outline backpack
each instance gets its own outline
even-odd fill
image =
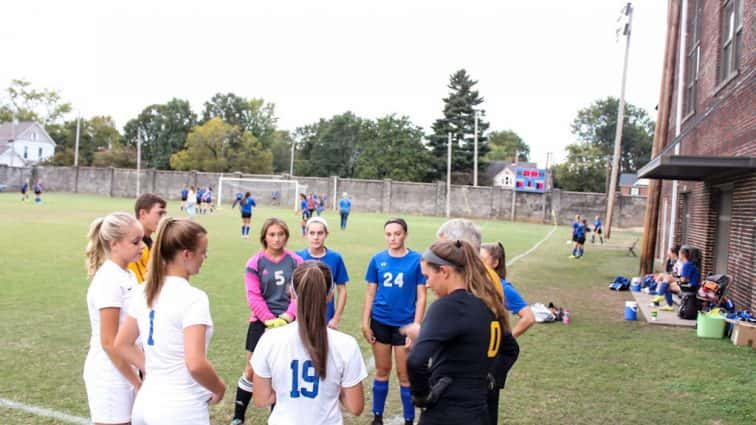
[[[612,283],[609,284],[609,289],[617,291],[628,290],[630,286],[630,281],[626,278],[622,276],[617,276]]]
[[[681,298],[679,311],[678,312],[678,317],[685,320],[695,320],[697,316],[699,309],[699,302],[697,299],[695,294],[684,294]]]

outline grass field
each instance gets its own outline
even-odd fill
[[[501,422],[520,424],[566,423],[573,424],[640,423],[688,424],[692,423],[753,424],[756,420],[756,354],[751,349],[732,346],[729,340],[698,340],[691,329],[673,329],[622,320],[624,302],[630,295],[610,292],[605,286],[615,274],[630,276],[637,271],[637,259],[627,256],[624,249],[638,234],[616,231],[612,242],[602,247],[588,245],[583,260],[568,260],[569,250],[565,242],[570,231],[564,226],[533,253],[510,267],[510,278],[529,302],[552,302],[570,309],[571,324],[536,325],[520,338],[521,356],[511,373],[502,397]],[[89,415],[81,375],[90,332],[85,303],[87,284],[82,255],[87,227],[93,218],[117,210],[131,211],[133,200],[77,195],[49,194],[42,205],[21,203],[15,194],[0,194],[0,329],[4,343],[0,345],[0,398],[82,417]],[[259,247],[256,235],[263,217],[275,215],[286,219],[294,233],[288,248],[302,249],[306,242],[298,236],[298,219],[291,210],[256,209],[250,240],[240,240],[238,215],[227,210],[198,220],[209,229],[209,259],[193,283],[208,293],[216,329],[208,355],[229,387],[224,402],[212,409],[213,423],[224,424],[230,421],[235,384],[243,365],[243,345],[248,315],[242,281],[243,264]],[[371,354],[359,331],[365,269],[370,255],[383,248],[382,224],[388,215],[354,213],[347,232],[339,232],[335,213],[325,213],[333,228],[327,245],[343,253],[351,278],[348,304],[341,330],[358,337],[367,360]],[[511,258],[532,246],[551,230],[551,226],[481,221],[485,241],[503,240]],[[427,248],[443,218],[406,216],[410,225],[409,246],[419,251]],[[65,422],[6,408],[0,402],[0,424],[61,424]],[[386,417],[401,413],[397,386],[392,384]],[[268,412],[251,408],[248,424],[264,423]],[[361,418],[347,418],[347,424],[363,424],[369,422],[370,399]],[[178,204],[170,203],[168,212],[178,215]],[[368,397],[371,380],[365,381]]]

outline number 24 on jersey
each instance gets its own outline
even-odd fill
[[[403,280],[403,272],[397,273],[395,277],[391,272],[385,272],[383,276],[384,279],[383,284],[384,287],[389,287],[396,286],[402,288],[404,283]]]

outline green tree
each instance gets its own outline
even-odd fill
[[[79,165],[85,166],[93,164],[94,157],[97,152],[109,150],[112,146],[120,144],[122,138],[115,126],[114,120],[108,116],[96,116],[89,119],[82,119],[80,123],[79,152]],[[70,120],[60,125],[50,125],[50,135],[57,143],[55,155],[47,162],[53,165],[62,165],[69,166],[74,164],[77,120]]]
[[[378,119],[367,134],[367,139],[362,142],[363,148],[356,164],[354,177],[365,179],[381,179],[388,178],[403,181],[423,181],[431,171],[432,156],[423,143],[423,132],[422,128],[413,124],[407,116],[397,117],[394,114]]]
[[[46,127],[58,123],[70,112],[72,108],[70,103],[63,101],[62,97],[58,91],[49,89],[34,89],[29,81],[18,79],[14,79],[6,90],[6,96],[0,100],[0,122],[9,122],[15,119],[19,121],[35,121]]]
[[[468,183],[472,181],[473,158],[474,148],[474,130],[475,110],[481,111],[478,126],[478,134],[479,170],[485,170],[486,164],[482,159],[489,151],[488,140],[485,133],[489,126],[488,122],[483,119],[484,111],[479,106],[484,100],[474,87],[478,82],[471,79],[465,70],[461,69],[450,76],[449,89],[449,96],[444,99],[443,118],[437,119],[432,126],[433,133],[428,137],[428,143],[435,159],[431,178],[439,179],[446,175],[446,165],[448,137],[448,132],[452,133],[453,148],[452,153],[452,169],[458,183]]]
[[[130,146],[126,146],[121,143],[113,144],[111,149],[95,152],[92,163],[93,166],[100,167],[132,168],[136,168],[136,155],[137,153],[135,147]]]
[[[566,146],[568,156],[565,162],[555,165],[552,169],[554,186],[561,189],[570,191],[591,192],[604,192],[607,161],[599,146],[586,143],[577,143]]]
[[[236,126],[225,123],[220,117],[214,117],[207,122],[192,129],[187,137],[186,148],[172,155],[170,159],[172,168],[180,170],[198,170],[218,172],[238,172],[268,174],[273,172],[272,157],[270,151],[264,148],[250,132],[242,131]]]
[[[362,141],[372,133],[372,122],[356,116],[351,111],[335,116],[328,120],[322,119],[318,122],[297,129],[295,135],[297,141],[295,169],[295,174],[300,175],[326,176],[335,175],[348,178],[354,176],[355,167],[363,146]]]
[[[517,161],[528,161],[530,152],[530,148],[517,133],[512,130],[492,131],[488,136],[489,145],[490,151],[485,155],[484,159],[488,161],[512,161],[517,154]]]
[[[273,167],[275,173],[289,173],[290,169],[291,148],[294,141],[289,132],[282,130],[276,130],[273,136],[273,142],[270,149],[273,156]]]
[[[262,99],[258,98],[247,99],[232,93],[217,93],[209,101],[205,102],[202,117],[202,124],[215,117],[219,117],[229,124],[238,126],[243,131],[249,132],[261,142],[265,148],[270,148],[274,142],[277,120],[275,113],[275,104],[267,103]]]
[[[577,116],[571,126],[572,131],[580,142],[591,144],[597,146],[601,156],[610,158],[613,154],[619,101],[612,96],[593,102],[589,107],[579,110]],[[627,102],[624,110],[623,131],[621,143],[620,172],[635,172],[650,160],[651,149],[655,124],[649,117],[646,111]]]
[[[127,146],[136,146],[138,130],[141,132],[142,142],[141,152],[142,156],[142,164],[146,167],[158,169],[170,169],[170,156],[183,149],[185,145],[187,135],[197,122],[197,117],[192,111],[188,101],[175,98],[165,104],[150,105],[141,112],[138,117],[129,121],[124,128],[124,138]]]

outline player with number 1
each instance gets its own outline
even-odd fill
[[[289,228],[283,220],[276,218],[269,218],[262,224],[260,239],[263,249],[248,260],[244,277],[248,305],[251,311],[246,341],[246,356],[245,369],[238,382],[234,414],[231,425],[243,424],[246,412],[253,393],[253,369],[250,363],[251,357],[261,337],[266,330],[286,325],[294,320],[297,310],[296,302],[290,297],[290,290],[292,274],[297,265],[303,263],[301,257],[285,248],[290,236]]]
[[[413,424],[415,413],[412,401],[406,363],[408,350],[405,346],[405,337],[400,332],[401,327],[422,321],[426,305],[426,292],[425,279],[421,271],[421,255],[405,246],[408,228],[406,221],[400,218],[391,218],[384,224],[384,235],[389,249],[376,253],[370,260],[365,278],[368,284],[363,309],[362,332],[367,341],[371,344],[376,366],[375,379],[373,386],[373,425],[382,425],[384,407],[388,392],[388,381],[392,366],[392,351],[395,359],[397,376],[400,384],[400,392],[405,424]]]

